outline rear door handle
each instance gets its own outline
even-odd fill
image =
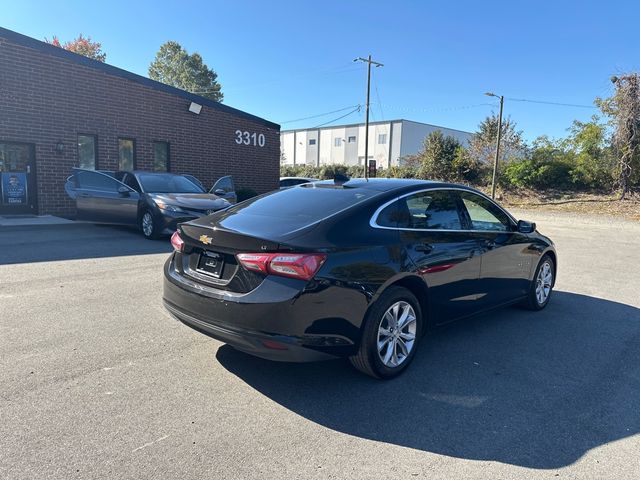
[[[426,253],[428,254],[429,253],[433,250],[433,246],[427,243],[423,243],[415,246],[415,251]]]

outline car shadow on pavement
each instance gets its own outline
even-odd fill
[[[640,433],[640,308],[583,295],[557,291],[545,311],[534,313],[510,307],[436,331],[423,343],[410,369],[398,378],[387,382],[371,379],[356,372],[343,360],[312,364],[291,364],[271,362],[251,357],[225,345],[218,350],[217,358],[224,367],[261,393],[290,410],[318,424],[350,435],[465,459],[497,461],[529,468],[546,469],[564,467],[574,462],[592,448]]]
[[[136,229],[127,227],[73,223],[75,224],[13,227],[0,230],[0,265],[37,262],[99,258],[168,253],[172,250],[169,236],[162,237],[157,240],[148,240]]]

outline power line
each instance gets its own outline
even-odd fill
[[[341,112],[350,109],[357,108],[360,106],[358,105],[354,105],[346,107],[340,109],[315,115],[310,116],[282,122],[278,122],[282,125],[283,124],[294,123],[305,120],[317,118],[332,114]]]
[[[509,98],[505,98],[510,101],[523,102],[542,104],[546,104],[551,105],[571,107],[578,108],[584,108],[597,109],[597,107],[592,105],[575,104],[558,102],[544,101],[525,99]]]
[[[475,104],[469,105],[455,106],[445,107],[426,107],[422,108],[410,107],[406,107],[394,105],[383,103],[378,104],[387,108],[409,112],[433,112],[452,111],[468,109],[480,107],[485,106],[498,106],[493,103],[484,103]]]
[[[361,108],[361,105],[358,105],[356,108],[346,114],[332,120],[316,126],[312,128],[319,128],[326,125],[333,123],[352,114],[356,112],[356,111],[359,112]]]

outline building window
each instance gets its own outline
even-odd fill
[[[78,134],[78,168],[95,170],[97,167],[97,145],[96,136],[90,135]]]
[[[131,171],[135,169],[135,143],[133,139],[118,138],[119,151],[119,155],[118,170],[123,171]]]
[[[386,133],[384,134],[379,134],[378,137],[378,144],[387,144],[387,135]]]
[[[356,141],[356,136],[349,136],[347,141],[349,142],[347,143],[355,143]]]
[[[337,147],[341,147],[342,145],[343,139],[341,138],[335,138],[334,141],[334,146]]]
[[[309,139],[309,145],[316,145],[316,139]]]
[[[169,142],[154,142],[153,145],[154,160],[153,167],[154,171],[159,172],[168,172],[170,168],[169,163]]]

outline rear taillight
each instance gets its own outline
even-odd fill
[[[172,234],[171,239],[171,245],[173,246],[174,250],[178,252],[182,252],[183,251],[184,243],[178,231],[176,231]]]
[[[305,280],[310,280],[318,271],[326,259],[326,255],[315,253],[310,254],[294,253],[243,253],[237,255],[238,261],[248,270],[269,274],[294,278]]]

